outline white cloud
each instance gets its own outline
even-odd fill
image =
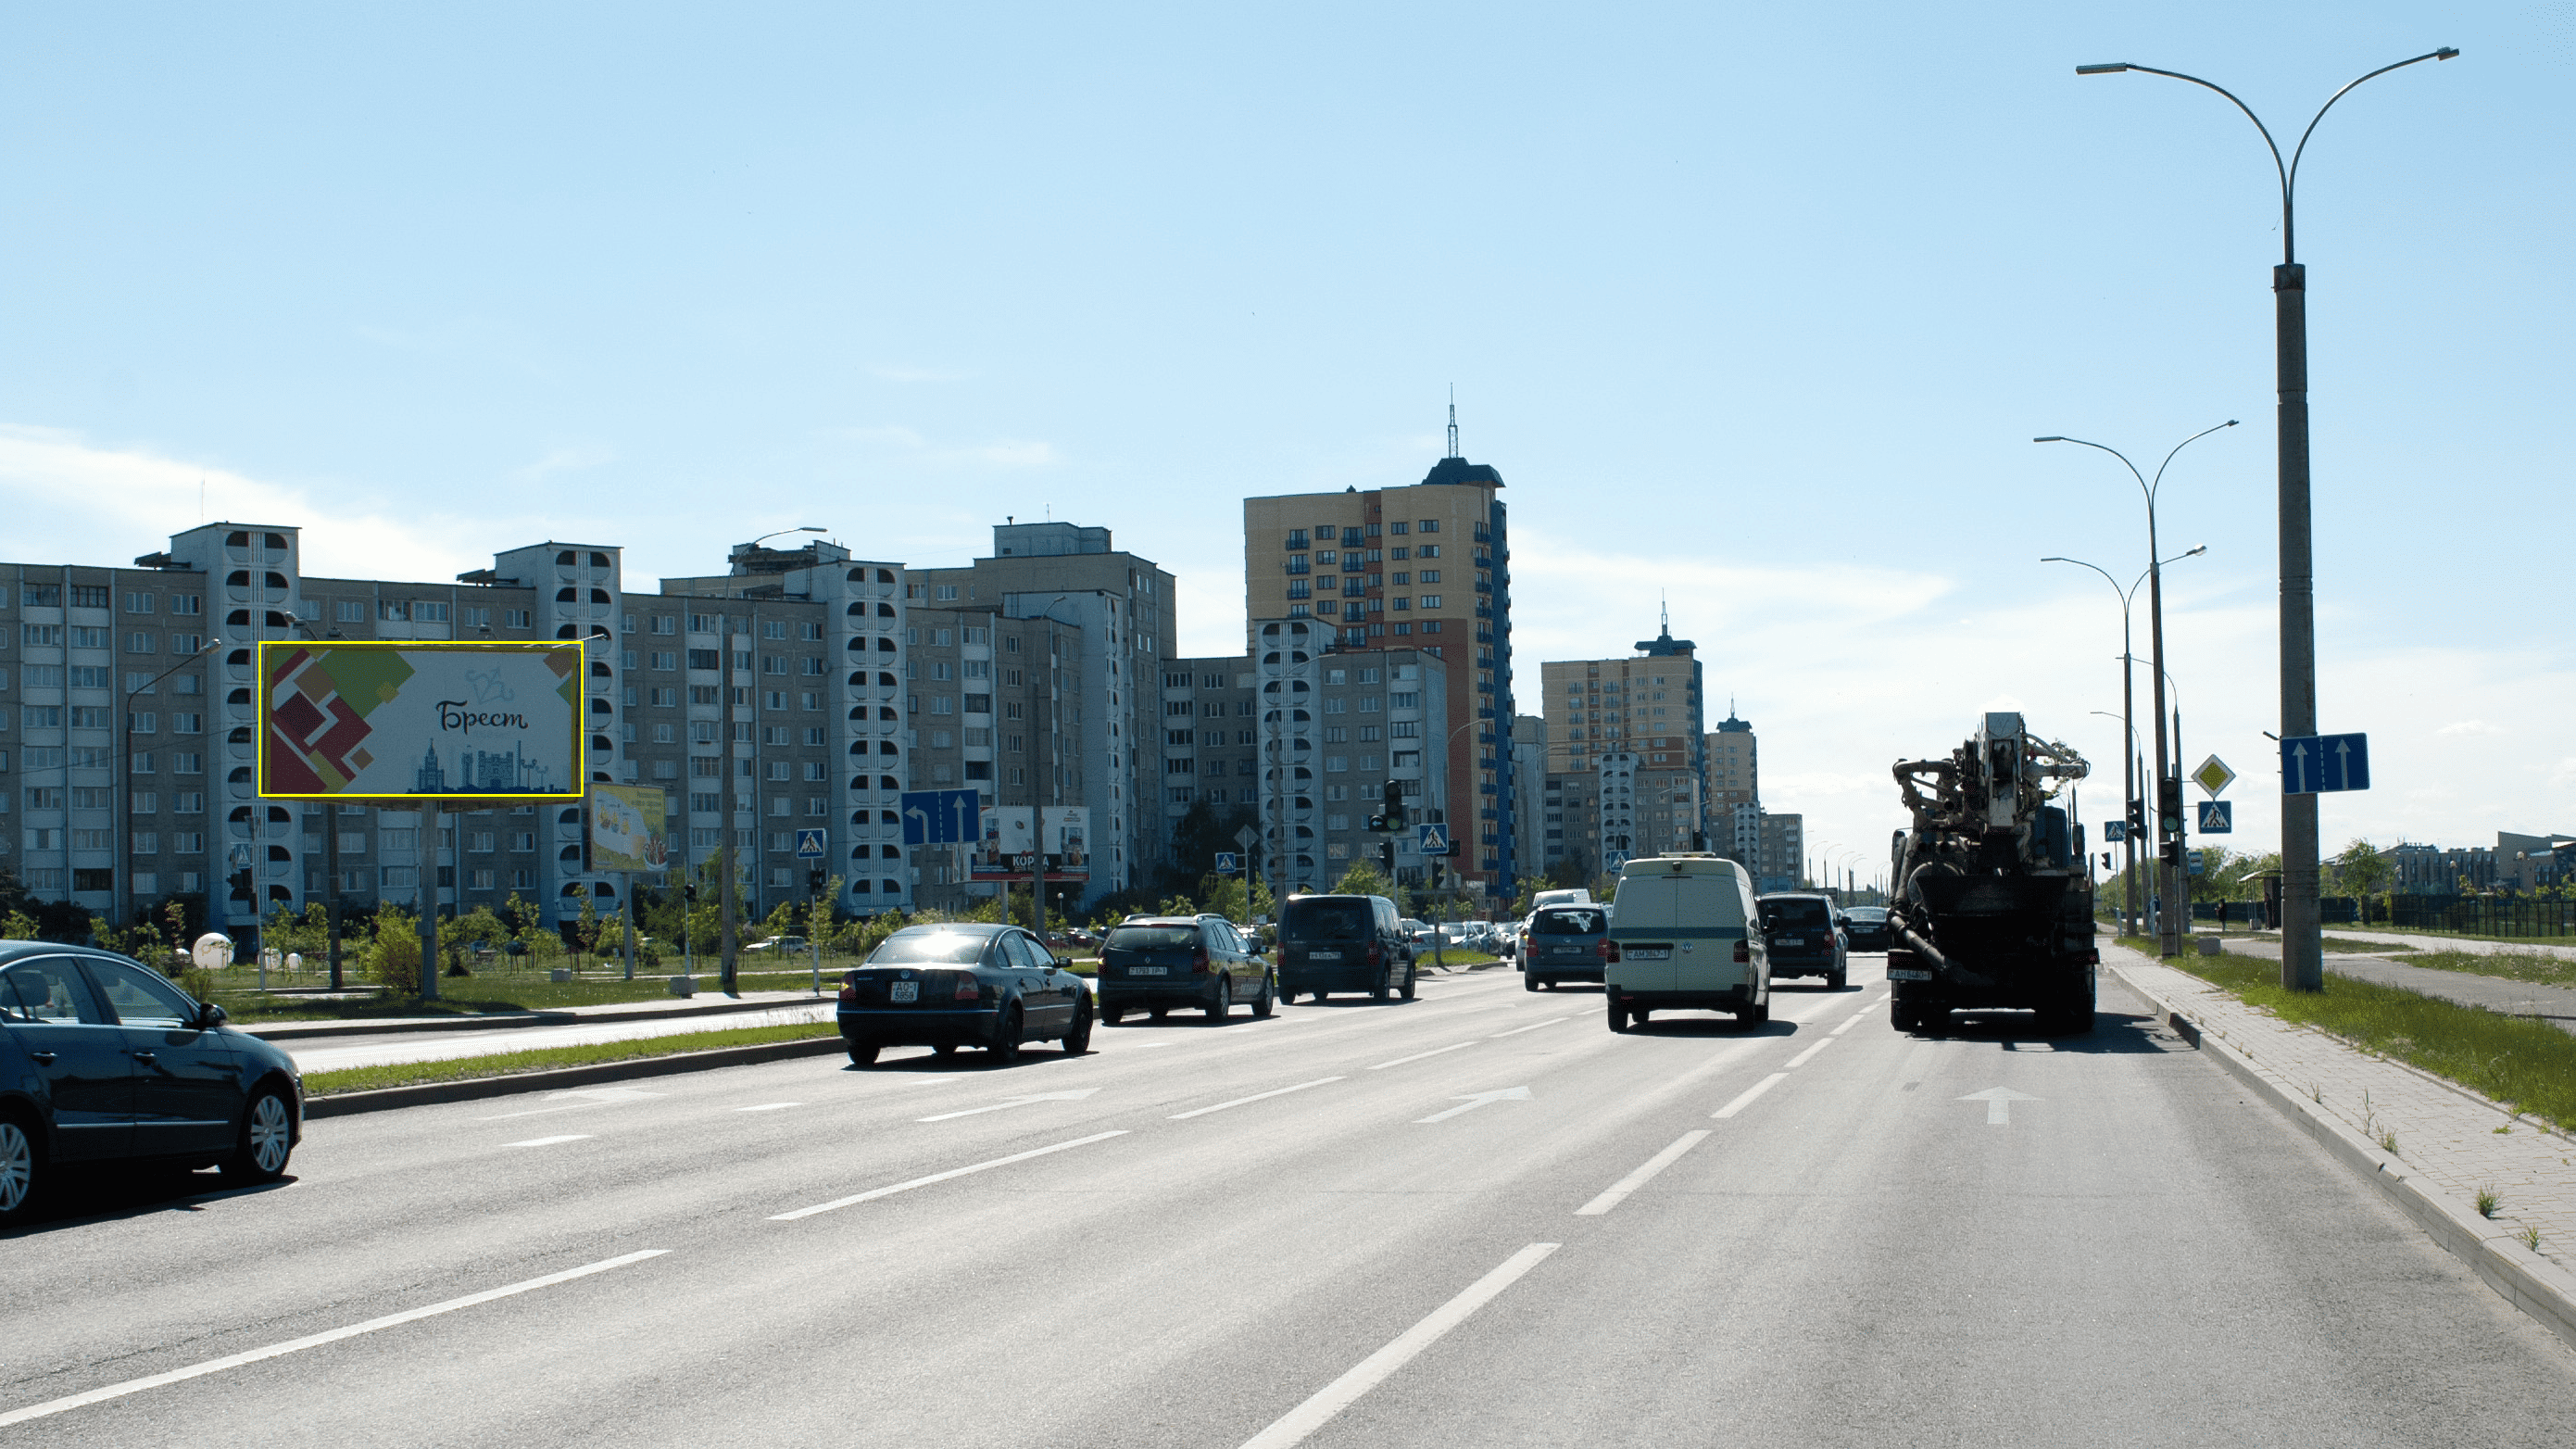
[[[352,506],[351,498],[368,499],[364,489],[305,489],[131,447],[97,446],[66,430],[0,424],[0,514],[9,518],[9,550],[19,558],[108,564],[163,547],[169,535],[215,520],[302,527],[305,570],[322,575],[442,577],[487,561],[460,548],[459,539],[484,537],[482,530],[460,530],[453,521],[407,508],[396,518]]]
[[[2441,727],[2435,733],[2447,736],[2502,735],[2506,731],[2483,720],[2471,719],[2452,723]]]

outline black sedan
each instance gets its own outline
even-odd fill
[[[943,1056],[964,1045],[986,1049],[998,1063],[1014,1061],[1025,1041],[1058,1039],[1069,1056],[1087,1052],[1095,1012],[1088,987],[1032,933],[1016,926],[946,923],[903,928],[887,938],[861,967],[846,974],[838,995],[837,1023],[853,1064],[871,1065],[885,1045],[927,1045]]]
[[[201,1003],[137,961],[95,949],[32,941],[0,941],[0,1226],[23,1221],[59,1170],[87,1163],[148,1162],[189,1169],[218,1164],[231,1184],[261,1183],[280,1177],[300,1136],[303,1100],[300,1073],[284,1050],[224,1025],[223,1008]]]
[[[1842,912],[1848,947],[1850,951],[1883,952],[1891,949],[1892,937],[1886,909],[1878,907],[1850,907]]]

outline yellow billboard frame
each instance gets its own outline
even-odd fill
[[[590,787],[587,737],[590,733],[587,640],[468,641],[299,639],[258,641],[255,662],[255,794],[262,799],[365,803],[390,808],[416,808],[426,802],[457,802],[479,807],[502,804],[585,804]],[[530,656],[569,651],[574,655],[570,742],[571,776],[565,791],[553,793],[456,791],[433,793],[373,794],[271,790],[271,651],[290,653],[342,652],[387,653],[471,653]]]

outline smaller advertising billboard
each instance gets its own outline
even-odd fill
[[[1002,806],[988,808],[981,813],[982,835],[971,860],[970,878],[978,880],[1026,880],[1042,865],[1050,881],[1087,880],[1089,873],[1088,808],[1079,806]]]
[[[659,872],[668,869],[671,854],[668,826],[668,797],[660,787],[594,785],[589,790],[590,869],[608,872]]]
[[[266,641],[258,645],[258,792],[262,797],[292,799],[442,797],[467,801],[577,801],[584,795],[583,650],[577,642],[539,641],[523,643]]]

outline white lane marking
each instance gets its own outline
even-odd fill
[[[1785,1079],[1786,1072],[1771,1074],[1710,1115],[1714,1118],[1730,1118],[1734,1116],[1779,1082]]]
[[[742,1107],[733,1110],[740,1112],[763,1112],[787,1109],[805,1105],[800,1102],[778,1102]]]
[[[1366,1068],[1371,1071],[1385,1069],[1406,1064],[1460,1049],[1477,1044],[1473,1041],[1466,1041],[1414,1054]]]
[[[1858,1009],[1849,1019],[1832,1030],[1829,1035],[1838,1036],[1856,1026],[1878,1007],[1884,1004],[1890,998],[1883,996]]]
[[[997,1103],[915,1119],[923,1123],[939,1122],[1046,1101],[1079,1101],[1097,1093],[1098,1088],[1086,1088],[1020,1096]]]
[[[161,1386],[192,1379],[565,1282],[664,1255],[671,1250],[649,1249],[344,1327],[1,1413],[0,1427],[49,1416]]]
[[[582,1140],[592,1140],[594,1134],[563,1134],[503,1144],[507,1147],[535,1147]]]
[[[1685,1134],[1638,1168],[1576,1211],[1576,1215],[1604,1215],[1712,1133],[1709,1129],[1696,1129]]]
[[[1246,1442],[1242,1449],[1286,1449],[1303,1441],[1342,1410],[1375,1387],[1556,1251],[1560,1243],[1535,1243],[1528,1246]]]
[[[1172,1115],[1166,1120],[1184,1120],[1196,1117],[1346,1079],[1342,1076],[1331,1076],[1256,1094]]]
[[[1496,1101],[1511,1100],[1529,1100],[1532,1096],[1526,1085],[1451,1098],[1464,1104],[1415,1121],[1416,1125],[1436,1123],[1452,1118]]]
[[[1487,1040],[1498,1040],[1570,1019],[1570,1017],[1559,1017],[1532,1023],[1497,1035]]]
[[[1986,1125],[2010,1125],[2010,1103],[2017,1101],[2037,1101],[2042,1099],[1999,1086],[1955,1099],[1962,1101],[1984,1101],[1987,1106]]]
[[[636,1089],[611,1087],[598,1089],[577,1089],[550,1093],[546,1099],[560,1105],[530,1109],[475,1119],[479,1121],[499,1121],[624,1102],[659,1098],[666,1094]],[[569,1097],[583,1100],[566,1101]]]
[[[1803,1064],[1833,1042],[1836,1038],[1831,1034],[1827,1034],[1786,1063],[1786,1069],[1793,1069]]]
[[[968,1175],[1128,1134],[1125,1129],[1117,1129],[946,1171],[853,1195],[821,1204],[771,1216],[770,1221],[793,1221]]]

